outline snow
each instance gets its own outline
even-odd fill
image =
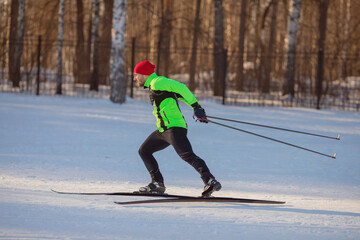
[[[341,141],[320,138],[232,123],[227,124],[329,154],[337,153],[337,160],[325,157],[212,124],[193,122],[191,109],[182,103],[181,107],[189,126],[188,136],[196,153],[206,161],[212,172],[223,185],[223,189],[214,195],[221,196],[287,201],[285,205],[262,205],[219,203],[194,203],[154,204],[131,206],[116,205],[112,201],[131,200],[135,197],[61,195],[50,192],[51,188],[62,191],[130,191],[149,183],[149,176],[137,152],[142,142],[155,128],[152,107],[149,103],[128,99],[125,105],[114,104],[105,99],[89,99],[70,97],[55,97],[0,93],[0,239],[360,239],[360,114],[356,112],[304,109],[298,108],[238,107],[224,106],[207,101],[201,103],[209,115],[217,116],[334,136],[341,134]],[[168,193],[199,196],[203,186],[198,174],[169,148],[155,154],[165,178]]]

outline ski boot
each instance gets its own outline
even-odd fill
[[[149,193],[164,194],[166,188],[163,183],[154,182],[147,185],[148,186],[140,187],[139,189],[139,193]]]
[[[202,197],[211,197],[211,195],[214,191],[218,191],[220,190],[222,186],[221,186],[220,182],[219,182],[214,178],[210,178],[208,182],[205,185],[203,193],[202,192]]]

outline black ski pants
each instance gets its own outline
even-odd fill
[[[150,134],[144,142],[139,149],[139,154],[143,161],[152,178],[152,182],[159,182],[163,183],[164,181],[163,177],[161,173],[157,162],[153,155],[156,152],[164,149],[170,145],[172,145],[177,153],[181,158],[192,166],[200,175],[205,184],[214,176],[211,173],[204,160],[194,154],[190,143],[187,137],[187,129],[179,127],[172,127],[163,132],[160,132],[157,130]]]

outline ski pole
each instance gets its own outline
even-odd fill
[[[307,151],[317,154],[335,159],[336,159],[336,152],[334,155],[330,155],[319,152],[306,148],[296,145],[292,144],[282,141],[272,138],[268,137],[258,134],[248,131],[237,128],[227,125],[221,123],[215,122],[211,120],[207,119],[208,122],[221,126],[229,128],[235,130],[239,131],[256,136],[263,138],[280,143],[297,148]]]
[[[261,127],[268,128],[285,131],[297,133],[314,136],[326,138],[337,140],[340,140],[340,134],[338,134],[338,136],[336,138],[334,137],[323,135],[306,132],[294,130],[283,128],[276,127],[272,126],[259,124],[248,122],[235,120],[223,118],[212,116],[206,116],[209,118],[226,121],[238,123],[251,125]]]

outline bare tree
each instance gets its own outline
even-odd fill
[[[91,68],[92,62],[91,64],[92,47],[93,37],[92,39],[93,33],[93,9],[94,5],[92,1],[93,0],[90,0],[90,4],[89,19],[89,23],[87,31],[88,39],[87,37],[86,51],[85,51],[87,55],[86,54],[87,59],[86,57],[87,64],[89,67],[88,83],[91,84],[91,80],[92,76]]]
[[[161,21],[158,38],[158,44],[157,69],[157,73],[159,73],[160,69],[164,70],[160,74],[167,76],[169,71],[170,55],[170,47],[172,31],[173,12],[173,8],[174,0],[161,0]]]
[[[195,14],[194,23],[193,33],[192,46],[191,55],[189,65],[189,70],[190,68],[189,75],[189,90],[194,91],[196,87],[195,80],[196,67],[197,59],[197,47],[198,37],[200,25],[200,12],[201,0],[196,0]]]
[[[65,4],[65,0],[60,0],[59,11],[59,22],[58,45],[58,54],[57,67],[58,65],[57,74],[57,81],[56,94],[62,94],[62,52],[64,36],[64,18]]]
[[[301,8],[301,0],[293,0],[292,3],[292,11],[290,15],[288,26],[288,45],[287,54],[286,71],[285,76],[287,81],[284,85],[283,93],[286,94],[290,94],[290,98],[292,99],[294,97],[295,93],[294,87],[295,83],[295,67],[296,47],[297,35],[300,16]]]
[[[271,75],[274,55],[275,51],[274,50],[276,38],[276,28],[277,18],[278,10],[277,12],[278,6],[278,0],[277,2],[276,0],[272,2],[272,14],[271,19],[270,32],[269,43],[267,49],[267,60],[265,66],[265,76],[263,88],[260,90],[264,93],[270,93]]]
[[[17,43],[18,22],[19,8],[19,0],[12,0],[11,3],[10,24],[9,46],[9,57],[8,76],[8,80],[10,80],[14,82],[15,77],[14,76],[14,69],[15,69],[14,65],[15,61],[14,62],[15,55],[15,51]]]
[[[108,83],[108,79],[110,68],[111,43],[111,34],[112,24],[113,12],[114,0],[108,0],[104,1],[105,4],[104,13],[101,18],[101,29],[99,39],[99,52],[98,56],[99,74],[99,84],[106,84]]]
[[[1,41],[0,50],[1,71],[0,75],[0,79],[4,79],[5,74],[6,70],[6,62],[7,64],[6,58],[6,54],[8,51],[7,45],[8,29],[8,10],[7,12],[8,7],[8,3],[2,2],[0,4],[0,15],[1,13],[0,22],[0,32],[1,30],[0,37]]]
[[[223,4],[222,0],[213,0],[214,4],[215,15],[215,22],[214,45],[214,87],[213,85],[214,96],[221,96],[223,92],[223,88],[224,72],[225,71],[224,67],[226,59],[224,57],[224,28],[223,19],[224,21],[223,12]]]
[[[90,90],[93,90],[98,91],[99,83],[99,77],[98,54],[98,50],[99,26],[99,10],[100,12],[99,0],[93,0],[93,9],[94,15],[92,23],[92,32],[91,36],[93,43],[93,54],[92,58],[93,62],[91,78],[90,85]]]
[[[270,0],[272,1],[268,2],[262,14],[260,28],[258,34],[258,42],[260,50],[260,63],[259,68],[257,72],[258,84],[259,90],[264,93],[266,88],[266,73],[268,68],[268,64],[266,54],[267,50],[266,46],[267,46],[266,22],[267,17],[269,13],[271,7],[274,1],[275,0]]]
[[[326,37],[327,19],[327,15],[329,3],[329,0],[318,0],[319,2],[319,13],[320,13],[318,25],[319,34],[318,45],[318,56],[317,77],[316,86],[317,100],[317,104],[316,108],[320,110],[320,103],[322,92],[322,86],[324,75],[324,61],[325,43]]]
[[[352,4],[352,0],[343,0],[342,9],[343,9],[342,14],[342,25],[344,28],[344,33],[341,40],[342,45],[344,49],[343,50],[343,57],[341,63],[341,76],[343,80],[344,81],[345,81],[348,74],[347,65],[348,58],[349,52],[350,40],[351,30],[350,32],[351,26],[351,21],[352,17],[351,12]]]
[[[83,0],[76,0],[77,12],[76,33],[77,33],[76,44],[75,68],[75,72],[76,82],[81,83],[87,83],[90,75],[89,54],[89,53],[86,48],[84,32],[84,11]]]
[[[319,22],[320,13],[319,6],[325,0],[226,0],[179,0],[139,0],[129,2],[126,21],[130,21],[126,34],[126,42],[131,42],[131,37],[136,37],[135,61],[147,59],[156,63],[159,56],[158,70],[163,74],[189,73],[189,89],[214,90],[214,95],[221,95],[224,76],[223,48],[228,49],[229,57],[228,71],[235,74],[234,85],[228,84],[227,90],[234,86],[239,90],[258,91],[264,93],[275,90],[277,82],[271,82],[273,77],[283,77],[282,91],[291,98],[295,96],[301,98],[308,94],[320,95],[321,100],[325,97],[343,97],[345,107],[350,97],[359,96],[353,81],[349,76],[357,76],[360,70],[360,30],[360,1],[348,0],[328,1],[327,33],[320,36],[320,30],[324,30],[324,24]],[[35,49],[33,42],[42,34],[41,68],[47,69],[41,80],[46,81],[54,78],[57,84],[57,72],[62,75],[62,89],[64,93],[64,75],[73,73],[76,83],[90,83],[91,75],[95,76],[98,68],[98,84],[112,84],[112,75],[108,56],[112,54],[110,35],[115,28],[111,28],[111,14],[114,0],[96,0],[100,3],[99,22],[99,40],[98,47],[94,46],[91,30],[95,27],[93,0],[65,0],[63,31],[64,47],[59,55],[59,6],[60,0],[26,1],[26,24],[24,35],[23,53],[16,65],[26,68],[29,72],[34,63]],[[19,77],[14,77],[15,69],[15,52],[18,41],[20,0],[0,1],[0,10],[1,14],[0,31],[0,59],[2,68],[8,68],[0,77],[5,78],[17,85],[24,86]],[[325,39],[326,48],[319,48],[319,38]],[[130,64],[132,56],[128,55],[124,61]],[[272,57],[276,49],[276,60]],[[130,66],[126,65],[127,71],[131,71]],[[57,64],[61,57],[62,65]],[[209,75],[199,74],[206,71]]]
[[[25,18],[25,0],[20,0],[19,15],[19,26],[17,36],[17,42],[15,50],[14,67],[14,72],[13,87],[20,87],[21,73],[21,58],[23,53],[24,39]]]
[[[114,3],[113,26],[113,33],[114,33],[112,41],[112,52],[111,75],[111,90],[110,101],[117,103],[124,103],[126,99],[127,78],[125,72],[125,57],[124,59],[125,51],[125,42],[126,20],[127,0],[115,0]]]
[[[241,3],[240,25],[239,29],[238,54],[238,61],[237,59],[238,64],[237,65],[236,80],[235,87],[236,85],[236,90],[242,91],[244,86],[244,46],[245,42],[246,22],[246,16],[247,0],[242,0]]]

